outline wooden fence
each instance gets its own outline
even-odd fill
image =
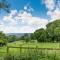
[[[35,47],[25,47],[19,46],[21,47],[16,47],[8,46],[7,49],[7,54],[10,52],[9,49],[17,49],[18,52],[18,48],[19,50],[20,48],[19,53],[21,57],[17,60],[22,60],[20,59],[24,60],[21,58],[24,58],[24,55],[26,57],[27,57],[28,54],[30,60],[30,58],[34,58],[33,59],[34,60],[38,60],[42,54],[42,58],[44,58],[47,56],[45,55],[46,53],[48,57],[48,55],[51,51],[53,53],[54,52],[56,58],[57,53],[56,52],[60,53],[60,48],[38,48],[37,46]],[[25,51],[23,56],[23,53],[22,52],[23,48]],[[25,53],[27,49],[27,51],[29,52]],[[25,59],[26,60],[28,59],[25,58]],[[34,52],[34,53],[33,54],[33,52]],[[13,58],[14,58],[14,57],[13,56]],[[31,59],[31,60],[32,60],[32,59]]]
[[[33,57],[33,60],[39,60],[37,59],[41,58],[41,55],[43,59],[44,58],[46,57],[45,53],[46,55],[47,53],[47,57],[49,53],[53,53],[54,52],[56,57],[57,53],[56,52],[60,53],[60,48],[38,48],[38,46],[34,47],[21,47],[23,46],[18,47],[8,46],[7,46],[6,50],[7,49],[5,53],[7,53],[8,56],[10,52],[10,48],[12,52],[13,49],[15,50],[15,48],[18,52],[18,54],[20,54],[20,57],[16,58],[16,60],[28,60],[32,60]],[[15,56],[14,55],[12,59],[9,60],[15,60]],[[0,52],[0,53],[4,53],[5,52]],[[18,51],[18,50],[19,50],[20,51]],[[22,51],[23,50],[25,51]],[[14,51],[13,50],[13,52],[14,52]],[[14,53],[12,53],[12,54],[13,54]],[[24,58],[25,59],[23,59],[23,58]],[[27,58],[28,59],[26,59],[26,58]],[[2,59],[1,58],[1,60],[2,60]],[[8,60],[8,59],[7,58],[7,60]]]

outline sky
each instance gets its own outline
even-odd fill
[[[7,0],[7,1],[10,5],[10,13],[5,12],[4,10],[0,11],[0,31],[3,31],[5,33],[32,33],[36,30],[42,28],[46,29],[46,25],[50,22],[54,21],[58,19],[60,19],[60,0]]]

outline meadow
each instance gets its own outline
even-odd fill
[[[21,41],[15,41],[17,42],[8,43],[6,46],[0,47],[0,57],[1,59],[0,60],[4,60],[3,59],[4,56],[5,60],[10,60],[8,59],[12,60],[25,60],[23,59],[28,60],[38,60],[36,59],[41,60],[54,60],[52,59],[58,60],[59,59],[60,60],[60,53],[59,55],[60,51],[58,50],[45,50],[47,49],[43,50],[37,48],[51,48],[55,49],[56,47],[56,49],[60,48],[60,43],[44,43],[32,42],[28,42],[28,43]],[[9,47],[10,47],[8,50],[8,54],[7,52],[7,47],[8,46]],[[22,48],[11,48],[12,47],[20,47]],[[28,47],[27,49],[21,47]],[[29,49],[32,48],[34,49]],[[8,56],[7,57],[7,55],[8,55]],[[14,58],[15,59],[13,59],[13,58]]]

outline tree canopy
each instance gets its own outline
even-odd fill
[[[47,28],[45,30],[41,28],[41,29],[36,30],[34,33],[36,37],[37,40],[41,42],[60,42],[60,19],[56,20],[53,22],[48,23],[46,26]]]
[[[0,0],[0,11],[2,9],[9,13],[10,11],[10,7],[9,2],[8,4],[6,0]]]

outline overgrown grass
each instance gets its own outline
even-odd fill
[[[17,42],[8,43],[8,46],[18,46],[22,45],[22,46],[26,47],[30,46],[28,47],[34,47],[38,46],[38,48],[59,48],[60,43],[43,43],[33,42],[35,43],[28,42],[28,43],[21,41],[15,41]]]
[[[48,51],[44,50],[46,51],[38,50],[33,49],[35,50],[33,50],[29,49],[31,50],[26,50],[23,52],[22,50],[20,54],[16,53],[14,55],[9,53],[7,54],[9,55],[5,56],[5,59],[10,60],[14,60],[12,59],[17,60],[38,60],[36,59],[41,60],[60,60],[60,56],[59,51],[51,51],[53,50]],[[52,53],[53,52],[55,53]],[[57,53],[58,53],[58,54],[57,55]]]
[[[7,60],[15,58],[13,59],[16,60],[14,59],[18,60],[20,60],[18,59],[22,60],[26,59],[24,60],[37,60],[38,57],[39,59],[40,60],[55,60],[53,59],[58,60],[60,60],[60,51],[58,50],[41,50],[43,51],[34,49],[32,50],[33,49],[26,49],[14,48],[10,48],[9,51],[8,55],[6,54],[7,50],[7,46],[3,46],[5,47],[0,47],[0,53],[1,51],[0,56],[1,57],[5,57],[5,59],[9,59]],[[18,46],[27,47],[34,47],[35,48],[37,46],[39,48],[60,48],[60,47],[59,47],[60,43],[41,43],[33,42],[35,43],[28,42],[28,43],[21,41],[17,41],[15,42],[10,43],[6,44],[9,46],[20,47]],[[21,50],[21,51],[20,52],[20,50]],[[4,52],[6,53],[3,53]]]

